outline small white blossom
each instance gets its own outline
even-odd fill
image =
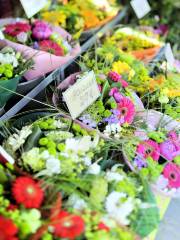
[[[66,150],[71,150],[77,153],[80,151],[84,153],[90,150],[91,147],[92,149],[93,143],[91,140],[91,137],[89,136],[85,136],[79,139],[71,138],[70,138],[66,140]]]
[[[91,164],[87,171],[87,173],[95,175],[98,175],[99,174],[101,169],[99,165],[97,163],[93,163],[92,166]]]
[[[28,38],[28,34],[24,32],[22,32],[18,34],[17,37],[18,42],[25,43],[26,43],[26,42]]]
[[[67,204],[72,207],[74,208],[72,209],[78,210],[80,211],[85,209],[86,207],[87,209],[87,203],[85,201],[75,194],[72,194],[69,198]]]
[[[125,198],[128,196],[124,193],[114,191],[110,193],[106,199],[105,205],[108,215],[114,219],[120,224],[127,225],[131,222],[130,221],[128,218],[128,217],[133,210],[134,208],[134,204],[133,199],[129,197],[125,202],[124,199]],[[122,198],[124,200],[121,202]]]
[[[7,143],[7,144],[11,146],[11,147],[14,152],[20,148],[25,142],[25,141],[30,134],[32,133],[32,129],[31,126],[27,126],[23,127],[20,131],[18,129],[17,133],[15,133],[11,136],[8,138]]]
[[[161,189],[165,189],[168,185],[168,181],[169,182],[167,178],[166,178],[162,175],[161,174],[157,180],[156,184],[158,189],[163,190]]]

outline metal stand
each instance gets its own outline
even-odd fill
[[[125,16],[127,12],[128,8],[129,7],[124,7],[116,17],[104,26],[93,36],[81,46],[81,50],[80,54],[70,61],[54,71],[50,74],[43,80],[32,90],[26,95],[17,103],[3,115],[0,118],[0,122],[3,121],[7,120],[11,118],[16,114],[25,106],[31,101],[44,89],[51,83],[56,80],[58,82],[62,81],[64,78],[64,72],[67,67],[75,61],[75,59],[79,57],[82,53],[86,52],[89,48],[93,46],[97,40],[103,36],[106,32],[122,20]]]

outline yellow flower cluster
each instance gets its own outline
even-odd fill
[[[118,61],[116,62],[114,62],[112,66],[112,71],[116,72],[121,75],[122,74],[128,74],[128,78],[129,80],[133,78],[135,74],[135,72],[126,62]]]
[[[47,12],[43,12],[41,15],[43,20],[48,22],[56,26],[57,26],[61,25],[59,26],[64,27],[66,26],[66,15],[61,11],[46,11]]]

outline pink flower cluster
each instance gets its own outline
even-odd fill
[[[49,39],[50,35],[51,37],[52,31],[48,24],[45,22],[39,20],[35,22],[34,25],[32,32],[32,35],[35,39],[40,40],[44,40]]]
[[[128,87],[128,83],[124,80],[122,79],[121,74],[120,76],[117,72],[111,71],[110,71],[108,75],[108,76],[112,81],[116,82],[120,82],[123,88],[124,88]]]

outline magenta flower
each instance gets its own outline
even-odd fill
[[[129,86],[129,85],[125,80],[121,79],[120,82],[121,83],[123,88],[125,88]]]
[[[117,72],[111,71],[108,73],[108,76],[111,80],[115,82],[119,82],[121,79],[121,74],[120,76]]]
[[[163,173],[164,177],[168,179],[169,181],[168,187],[173,188],[179,188],[180,186],[180,166],[177,165],[173,163],[168,163],[164,168]]]
[[[153,160],[158,161],[160,156],[160,151],[159,146],[155,141],[151,140],[147,140],[138,145],[137,150],[136,150],[138,154],[139,155],[146,159],[146,158],[151,157]]]
[[[135,107],[133,103],[130,99],[126,97],[122,97],[120,102],[118,104],[117,110],[119,110],[119,114],[118,119],[119,117],[119,123],[121,124],[126,123],[131,124],[133,122],[135,115]]]
[[[123,95],[122,96],[119,92],[115,92],[113,96],[116,102],[119,103],[120,103],[120,101],[124,98]]]
[[[99,83],[98,85],[98,88],[101,93],[102,91],[102,87]]]
[[[51,28],[48,25],[48,24],[42,21],[36,21],[34,25],[34,27],[32,31],[32,34],[35,39],[40,40],[45,40],[49,38],[51,36],[52,32]]]
[[[114,87],[110,90],[109,95],[110,96],[114,96],[114,93],[120,92],[119,91],[117,87]]]

